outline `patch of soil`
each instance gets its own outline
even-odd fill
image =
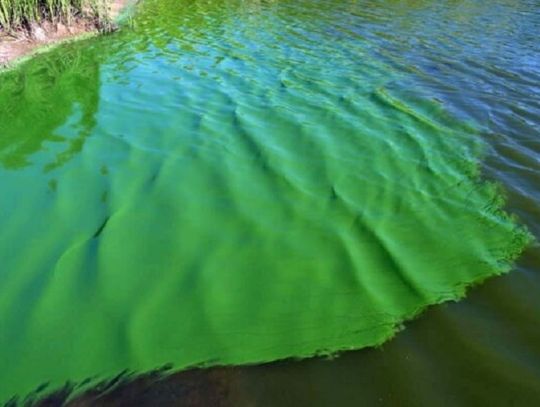
[[[39,25],[33,23],[29,28],[19,30],[13,33],[8,33],[0,29],[0,68],[6,66],[10,63],[24,56],[28,55],[39,48],[69,39],[75,38],[86,33],[97,33],[99,29],[95,22],[86,18],[73,18],[69,24],[45,22]],[[129,0],[113,0],[110,5],[110,11],[109,16],[111,20],[115,19],[126,5]]]

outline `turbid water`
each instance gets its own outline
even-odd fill
[[[126,370],[142,372],[170,363],[177,370],[195,365],[242,364],[311,356],[381,344],[428,305],[462,297],[468,285],[511,270],[513,261],[531,241],[538,228],[538,190],[539,46],[534,37],[540,21],[536,2],[440,2],[340,1],[220,2],[149,0],[141,4],[132,26],[110,36],[60,47],[0,76],[0,228],[0,399],[26,394],[46,383],[51,390],[67,381],[91,383]],[[503,211],[504,194],[510,194],[510,206]]]

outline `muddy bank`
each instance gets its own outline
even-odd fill
[[[25,29],[21,29],[14,32],[6,32],[0,28],[0,69],[8,66],[26,56],[28,56],[43,48],[87,35],[97,34],[100,32],[115,31],[116,27],[116,21],[120,15],[132,1],[128,0],[113,0],[110,5],[109,10],[109,19],[112,23],[105,27],[99,25],[93,19],[81,17],[73,18],[69,25],[61,22],[52,23],[46,21],[39,25],[33,25]]]

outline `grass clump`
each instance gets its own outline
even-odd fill
[[[109,0],[0,0],[0,29],[8,32],[17,30],[26,29],[30,30],[36,24],[40,25],[44,22],[60,23],[70,24],[73,18],[81,17],[90,20],[95,23],[97,27],[106,27],[110,24],[109,17],[108,6]]]

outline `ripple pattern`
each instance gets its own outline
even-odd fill
[[[85,384],[126,371],[145,371],[172,363],[176,369],[202,365],[246,364],[332,353],[382,344],[426,306],[463,297],[467,286],[510,270],[513,261],[532,239],[530,234],[502,209],[502,187],[480,179],[480,160],[487,152],[486,129],[472,109],[461,109],[451,88],[428,86],[437,80],[446,83],[444,72],[449,62],[439,58],[436,66],[421,58],[432,33],[444,50],[445,43],[433,23],[422,38],[402,37],[408,30],[401,12],[422,14],[430,2],[412,2],[409,8],[390,2],[284,1],[250,2],[148,0],[142,3],[132,25],[117,34],[65,46],[39,57],[2,76],[0,126],[0,226],[0,365],[1,399],[29,392],[45,382],[54,388],[69,380]],[[466,76],[477,86],[459,85],[481,95],[491,92],[488,78],[496,68],[469,63]],[[530,77],[521,86],[536,86]],[[466,69],[460,63],[451,70]]]

